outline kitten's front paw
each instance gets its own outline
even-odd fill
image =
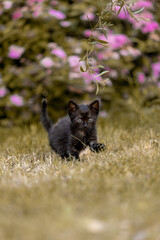
[[[105,146],[104,144],[100,143],[93,143],[90,147],[91,151],[96,152],[104,151],[106,147]]]

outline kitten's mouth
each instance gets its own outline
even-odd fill
[[[83,127],[84,132],[86,132],[87,131],[87,127]]]

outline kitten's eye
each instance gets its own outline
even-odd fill
[[[77,122],[80,123],[82,122],[82,119],[78,119]]]
[[[94,120],[91,118],[89,118],[88,122],[92,122]]]

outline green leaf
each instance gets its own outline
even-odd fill
[[[93,37],[94,40],[99,43],[104,44],[108,44],[108,42],[107,41],[101,40],[95,37]]]
[[[148,18],[139,17],[137,18],[145,21],[151,22],[152,21]]]
[[[106,71],[104,71],[97,75],[95,76],[97,77],[101,76],[109,72],[107,69]]]
[[[92,45],[98,44],[98,42],[97,41],[93,41],[93,42],[88,43]]]
[[[81,72],[87,72],[88,68],[87,66],[85,71],[81,65],[80,68]]]
[[[104,68],[104,66],[103,65],[99,65],[97,66],[91,67],[91,69]]]
[[[144,7],[140,9],[132,13],[137,14],[143,11]]]
[[[96,95],[97,95],[99,91],[99,86],[97,82],[96,84]]]
[[[99,65],[96,67],[100,68],[104,68],[104,66],[103,65]]]
[[[120,12],[123,7],[124,4],[122,4],[117,14],[118,16]]]

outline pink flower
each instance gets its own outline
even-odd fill
[[[91,74],[88,72],[82,72],[81,74],[85,82],[88,84],[91,82],[92,82],[93,78]]]
[[[56,18],[60,20],[62,20],[66,18],[66,15],[62,12],[54,9],[50,9],[49,12],[50,15],[55,17]]]
[[[146,76],[145,75],[143,72],[139,72],[141,73],[138,73],[138,79],[139,83],[144,83],[145,81]]]
[[[54,42],[50,42],[49,44],[48,42],[48,47],[52,49],[53,49],[57,48],[57,44]]]
[[[99,116],[102,118],[107,118],[108,117],[108,113],[104,110],[103,110],[99,112]],[[106,85],[110,86],[108,84]],[[108,81],[106,82],[108,83]],[[111,84],[111,81],[110,82]]]
[[[159,24],[157,22],[153,21],[151,22],[146,22],[144,26],[142,28],[142,32],[145,33],[149,33],[155,31],[157,29],[159,29]]]
[[[69,21],[61,21],[60,24],[62,27],[69,27],[71,24],[71,22]]]
[[[38,5],[34,7],[33,16],[33,17],[37,18],[36,17],[40,16],[42,12],[42,8],[41,5]]]
[[[23,99],[22,97],[17,94],[13,94],[15,95],[11,95],[10,100],[14,105],[18,106],[22,106],[24,104]]]
[[[99,73],[94,73],[92,74],[88,72],[82,72],[81,75],[83,76],[84,80],[87,84],[93,81],[94,82],[101,81],[102,80],[101,76],[97,76],[98,74]]]
[[[92,21],[95,19],[95,14],[91,12],[86,12],[85,14],[81,16],[81,19],[87,21],[89,20]]]
[[[109,42],[111,45],[113,49],[121,48],[122,46],[130,42],[127,36],[123,34],[114,34],[116,35],[111,34],[107,36],[109,37],[108,38]]]
[[[121,49],[120,52],[121,55],[124,56],[129,56],[131,54],[127,51],[129,50],[124,49]]]
[[[146,33],[154,31],[156,28],[157,30],[157,22],[155,25],[154,18],[154,17],[152,13],[148,11],[144,11],[144,9],[141,13],[137,14],[136,15],[137,18],[141,17],[145,19],[146,19],[146,20],[140,19],[140,20],[138,23],[135,19],[131,18],[131,16],[128,17],[128,21],[134,25],[132,26],[136,29],[140,29],[142,32]],[[149,21],[145,21],[148,20],[151,20]]]
[[[97,37],[99,37],[99,33],[97,31],[93,31],[89,29],[88,29],[84,31],[83,34],[85,37],[90,37],[92,33],[92,36]]]
[[[52,0],[51,3],[53,6],[58,5],[58,1],[56,0]]]
[[[118,15],[119,18],[124,20],[128,19],[129,14],[127,13],[129,12],[126,12],[123,10],[122,9]]]
[[[90,37],[91,33],[92,35],[92,30],[88,29],[84,31],[83,34],[85,37]]]
[[[149,19],[151,22],[154,18],[154,17],[152,13],[147,11],[143,11],[141,15],[140,16],[146,19]],[[146,23],[146,21],[141,19],[140,21],[141,21],[145,23]]]
[[[40,64],[44,66],[45,68],[49,68],[53,66],[54,64],[53,60],[49,57],[47,57],[43,58],[40,62]]]
[[[121,70],[121,74],[125,76],[125,75],[129,74],[129,70],[124,68]]]
[[[51,53],[55,55],[60,58],[65,59],[66,58],[66,54],[63,50],[62,48],[57,48],[53,49]]]
[[[0,90],[0,96],[1,98],[5,96],[7,93],[7,89],[5,87],[1,87]]]
[[[10,9],[12,7],[13,3],[10,1],[5,1],[3,2],[4,8],[5,9]]]
[[[135,58],[141,55],[141,51],[138,49],[131,47],[133,46],[128,46],[127,49],[130,54],[131,55]]]
[[[109,53],[111,54],[110,57],[110,58],[118,60],[119,58],[120,60],[120,56],[118,52],[113,52],[115,51]]]
[[[70,79],[81,78],[81,74],[76,72],[71,72],[70,71],[69,76]]]
[[[22,13],[21,9],[17,9],[12,15],[12,19],[15,20],[21,18],[23,16]]]
[[[117,78],[118,76],[118,72],[116,70],[112,69],[109,71],[109,76],[112,78]]]
[[[111,33],[107,35],[107,40],[104,35],[101,35],[100,38],[101,40],[108,41],[110,45],[113,48],[111,49],[116,49],[120,48],[125,45],[129,43],[130,43],[130,41],[126,35],[122,34],[113,34]]]
[[[70,67],[74,67],[72,68],[80,66],[79,62],[80,58],[76,55],[72,55],[68,57],[68,60]]]
[[[151,65],[153,73],[153,75],[157,80],[160,76],[160,62],[155,62],[157,63],[154,63]]]
[[[140,14],[136,14],[136,16],[137,18],[142,17],[145,19],[146,19],[146,20],[140,19],[140,21],[138,22],[130,16],[128,17],[128,21],[133,24],[134,28],[138,29],[142,29],[143,26],[147,24],[147,21],[146,21],[148,18],[148,20],[153,21],[154,17],[152,13],[147,11],[144,11]]]
[[[20,47],[16,45],[11,45],[9,48],[9,50],[8,57],[12,59],[19,59],[22,55],[24,53],[25,49],[24,47]]]
[[[27,0],[27,5],[32,6],[33,5],[37,2],[41,3],[42,2],[45,0]]]
[[[99,60],[116,59],[117,61],[120,57],[119,53],[114,51],[103,51],[98,53],[97,52],[97,56]]]
[[[97,55],[97,59],[100,60],[100,61],[105,59],[105,53],[103,52],[98,52]]]
[[[139,9],[144,8],[142,7],[147,8],[152,8],[152,6],[153,6],[151,1],[140,0],[136,2],[135,1],[133,8],[132,6],[132,10]]]
[[[119,15],[118,12],[120,8],[119,6],[115,6],[114,9],[116,13],[117,15],[118,13],[118,18],[125,20],[128,19],[129,14],[127,10],[124,10],[124,8],[121,9]]]

